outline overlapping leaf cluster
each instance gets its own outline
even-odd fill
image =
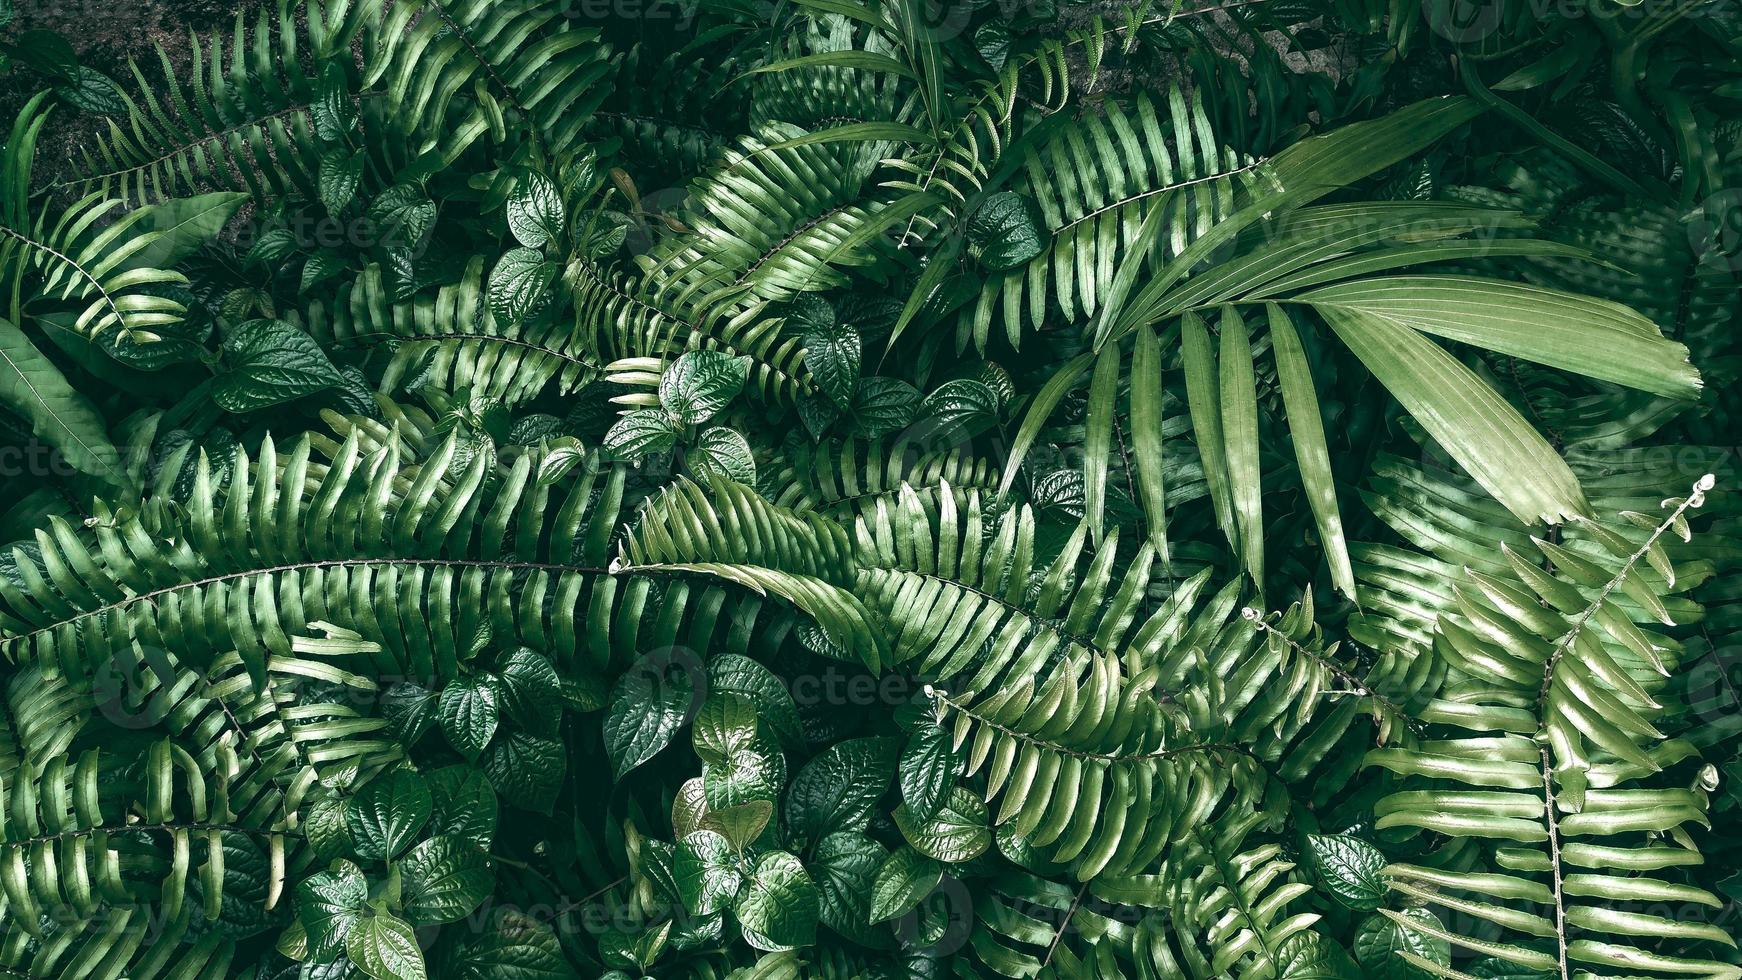
[[[1734,978],[1740,720],[1727,657],[1738,626],[1737,269],[1742,23],[1724,4],[1464,4],[1367,0],[1179,5],[817,0],[595,6],[550,0],[264,0],[177,52],[146,51],[113,82],[55,34],[27,30],[0,47],[0,66],[47,84],[7,130],[0,190],[0,972],[36,977],[549,980],[565,977]],[[60,161],[37,151],[68,113],[96,134]]]

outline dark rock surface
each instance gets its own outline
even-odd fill
[[[107,74],[132,96],[139,88],[128,61],[136,60],[147,80],[156,81],[162,73],[153,45],[161,45],[179,70],[189,62],[188,32],[230,27],[238,11],[252,15],[260,0],[13,0],[14,20],[0,35],[7,42],[24,32],[42,29],[58,31],[70,42],[82,64]],[[76,161],[78,144],[92,133],[108,131],[104,117],[59,104],[39,141],[36,176],[39,181]],[[16,65],[0,77],[0,126],[8,127],[26,101],[47,84],[41,75]]]

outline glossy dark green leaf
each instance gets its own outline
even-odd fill
[[[298,919],[307,934],[310,954],[321,959],[329,959],[343,951],[349,934],[366,909],[368,897],[368,884],[359,868],[349,862],[339,862],[335,868],[315,873],[298,884],[296,892]]]
[[[922,400],[919,391],[905,381],[888,377],[868,377],[860,382],[851,410],[857,434],[869,438],[875,438],[895,432],[912,423],[918,415]]]
[[[859,383],[863,357],[863,345],[858,331],[850,324],[838,321],[834,309],[825,301],[813,294],[805,294],[794,301],[788,324],[801,336],[805,351],[804,362],[819,390],[842,410],[850,407]]]
[[[560,677],[549,659],[529,649],[522,648],[512,652],[498,664],[497,685],[501,706],[520,727],[541,735],[555,735],[564,706]]]
[[[1355,936],[1354,950],[1366,977],[1376,980],[1415,980],[1432,976],[1428,972],[1410,963],[1400,953],[1407,952],[1443,966],[1451,964],[1449,943],[1405,927],[1385,916],[1376,914],[1363,921]],[[1434,913],[1423,907],[1404,909],[1399,915],[1407,919],[1418,920],[1436,929],[1443,928]]]
[[[286,322],[275,320],[254,320],[238,325],[225,338],[223,345],[224,367],[213,382],[212,398],[222,409],[237,413],[253,412],[295,400],[342,383],[343,378],[315,338]]]
[[[79,62],[73,47],[67,38],[57,31],[42,29],[22,31],[11,40],[10,48],[13,54],[20,62],[28,65],[44,75],[59,81],[72,81],[76,76]]]
[[[910,816],[919,821],[930,820],[936,816],[955,787],[960,764],[949,733],[937,725],[922,725],[910,736],[901,754],[899,767],[901,797]]]
[[[702,829],[691,832],[678,842],[674,860],[673,873],[685,908],[695,915],[708,915],[720,909],[730,907],[745,881],[739,870],[739,851],[724,835],[713,830]]]
[[[893,852],[878,868],[873,884],[869,915],[871,923],[883,922],[906,914],[937,887],[942,877],[943,866],[937,861],[923,854],[911,846],[904,846]]]
[[[507,222],[510,230],[521,245],[537,249],[560,240],[565,227],[565,211],[559,190],[549,177],[537,171],[526,171],[518,177],[506,205]]]
[[[119,453],[111,440],[104,419],[95,407],[67,381],[61,371],[37,349],[26,334],[11,322],[0,317],[0,402],[30,423],[33,433],[57,449],[70,467],[121,488],[129,484]]]
[[[920,818],[904,804],[895,811],[894,819],[907,843],[925,856],[947,863],[962,863],[973,859],[986,851],[992,841],[987,806],[969,791],[957,786],[937,813],[928,818]]]
[[[659,385],[659,400],[665,411],[678,426],[698,425],[714,417],[739,393],[747,379],[751,363],[749,357],[737,357],[717,351],[693,350],[684,353],[662,373]]]
[[[746,941],[758,949],[777,950],[807,945],[813,941],[820,916],[820,893],[799,859],[787,852],[775,851],[761,855],[733,907],[734,913],[744,931]]]
[[[432,818],[428,829],[432,835],[451,835],[467,841],[480,850],[488,850],[497,830],[499,815],[499,805],[495,791],[486,775],[477,767],[469,765],[452,765],[430,772],[427,777],[432,796]]]
[[[350,84],[344,64],[336,58],[326,62],[321,69],[315,98],[310,107],[310,116],[315,126],[316,134],[321,140],[329,143],[343,141],[356,127],[358,118],[357,107],[350,90]]]
[[[469,760],[476,760],[490,742],[499,727],[498,695],[496,681],[479,673],[451,680],[441,691],[439,702],[440,724],[449,744]]]
[[[756,467],[751,448],[742,433],[726,426],[712,426],[698,435],[689,458],[697,473],[704,478],[712,472],[741,484],[754,485],[756,478]]]
[[[336,218],[344,211],[354,198],[360,182],[364,163],[363,152],[336,147],[326,151],[321,157],[318,176],[320,201],[330,215]]]
[[[547,261],[539,251],[524,246],[508,250],[497,262],[489,275],[487,290],[489,307],[493,315],[504,324],[516,324],[548,303],[551,284],[556,280],[559,270],[555,263]]]
[[[1009,191],[1002,191],[985,198],[968,225],[969,252],[987,271],[1000,272],[1021,266],[1038,256],[1046,247],[1048,236],[1032,202],[1019,194]]]
[[[413,772],[398,770],[372,779],[347,803],[346,825],[356,853],[365,859],[381,861],[396,857],[412,842],[431,816],[433,806],[431,793],[424,778]]]
[[[1324,890],[1346,907],[1358,910],[1372,910],[1381,905],[1387,890],[1379,871],[1388,863],[1385,855],[1370,843],[1351,835],[1309,834],[1305,840],[1305,864],[1313,873]]]
[[[386,912],[378,910],[359,919],[346,937],[346,954],[349,961],[365,974],[375,980],[425,980],[427,974],[422,951],[410,925]]]
[[[877,873],[889,854],[884,847],[864,834],[855,832],[835,832],[817,841],[807,866],[818,887],[820,920],[822,924],[861,945],[882,945],[888,941],[884,931],[872,926],[870,913]]]
[[[767,726],[786,745],[797,747],[806,742],[797,706],[785,680],[754,659],[734,654],[724,654],[710,659],[707,664],[708,690],[713,693],[738,695],[754,704],[760,724]]]
[[[741,851],[758,840],[770,825],[774,812],[774,804],[767,800],[755,799],[736,805],[718,809],[710,809],[700,822],[704,828],[714,830],[723,835],[734,848]]]
[[[460,943],[454,956],[449,962],[456,980],[573,980],[578,976],[562,954],[560,945],[551,927],[516,909],[503,909],[487,923],[484,929]]]
[[[668,745],[695,708],[695,681],[682,662],[651,655],[623,674],[612,690],[603,723],[606,749],[618,778],[647,761]]]
[[[1360,980],[1363,976],[1355,962],[1341,946],[1313,931],[1296,933],[1284,941],[1277,953],[1277,980]]]
[[[604,437],[604,447],[617,458],[629,462],[638,462],[654,454],[670,450],[676,442],[678,430],[668,415],[660,410],[644,409],[628,412],[614,423]]]
[[[840,742],[830,746],[804,765],[795,776],[787,796],[786,813],[790,833],[799,841],[812,842],[831,832],[865,829],[874,811],[874,805],[887,789],[895,775],[897,744],[892,738],[860,738]]]
[[[139,226],[157,234],[150,243],[126,259],[123,268],[170,268],[187,259],[214,240],[248,199],[246,194],[234,192],[215,192],[191,197],[173,199],[150,206],[139,220]]]
[[[470,841],[453,834],[430,837],[416,846],[399,862],[404,915],[412,924],[422,925],[454,921],[472,913],[490,894],[496,882],[487,855]]]
[[[423,190],[413,185],[400,184],[387,188],[371,201],[367,214],[372,223],[373,243],[385,247],[416,248],[434,226],[438,212],[435,204]]]
[[[562,743],[556,740],[512,730],[493,740],[480,762],[499,798],[513,807],[546,813],[550,812],[566,773],[566,758]]]

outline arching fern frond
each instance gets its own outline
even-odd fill
[[[498,322],[486,302],[483,257],[473,257],[457,282],[439,287],[434,294],[393,301],[377,265],[368,266],[355,281],[341,288],[331,306],[312,302],[307,311],[307,329],[317,337],[340,348],[358,348],[382,355],[378,372],[381,391],[389,393],[407,385],[430,384],[450,391],[468,389],[475,395],[515,407],[548,389],[567,395],[596,376],[598,363],[575,338],[572,324],[551,316],[535,316],[507,325]]]
[[[778,507],[731,483],[716,483],[710,496],[686,481],[648,502],[624,546],[623,573],[707,573],[781,596],[817,620],[838,654],[901,666],[928,679],[927,700],[965,758],[965,776],[985,775],[980,794],[994,809],[990,820],[1084,880],[1139,873],[1220,808],[1232,787],[1261,785],[1266,765],[1283,761],[1298,778],[1313,770],[1348,731],[1360,709],[1341,709],[1326,730],[1311,727],[1322,695],[1334,690],[1381,718],[1383,734],[1397,724],[1396,707],[1362,684],[1328,652],[1315,652],[1310,606],[1263,625],[1241,618],[1237,583],[1201,605],[1196,598],[1209,573],[1201,574],[1157,610],[1147,606],[1155,553],[1145,542],[1122,578],[1115,580],[1116,535],[1092,553],[1081,525],[1050,564],[1037,560],[1035,518],[1026,507],[990,514],[975,491],[960,498],[941,484],[929,508],[912,487],[868,501],[856,519],[850,555],[845,530],[826,518]],[[862,634],[866,628],[887,636],[887,651]]]
[[[606,93],[599,84],[614,69],[612,60],[597,31],[576,27],[560,5],[527,0],[442,2],[438,0],[397,0],[371,28],[365,43],[365,87],[379,86],[396,125],[425,149],[434,149],[444,132],[463,127],[459,116],[477,114],[492,121],[500,140],[504,114],[513,114],[548,155],[558,156],[575,147],[583,127]]]
[[[1469,482],[1389,455],[1375,460],[1363,497],[1369,509],[1407,543],[1407,547],[1365,541],[1352,546],[1364,601],[1362,613],[1350,626],[1354,639],[1377,650],[1431,649],[1438,618],[1456,610],[1454,587],[1466,568],[1490,576],[1508,577],[1511,568],[1496,546],[1533,554],[1532,531]],[[1684,446],[1619,450],[1580,450],[1569,454],[1569,462],[1591,495],[1593,509],[1608,514],[1650,513],[1664,497],[1676,494],[1685,469],[1698,467],[1729,475],[1735,471],[1723,449]],[[1699,606],[1683,593],[1713,575],[1714,568],[1696,546],[1670,540],[1663,543],[1678,565],[1681,586],[1658,600],[1677,622],[1699,615]],[[1609,527],[1625,535],[1639,535],[1627,522],[1580,522],[1569,525],[1559,543],[1580,555],[1601,557],[1607,550],[1594,542],[1589,528]],[[1730,515],[1735,509],[1734,495],[1721,489],[1708,496],[1708,511]],[[1645,626],[1659,618],[1645,608],[1629,608],[1636,621]]]
[[[1169,92],[1165,117],[1148,96],[1140,95],[1128,108],[1110,101],[1105,116],[1085,118],[1028,153],[1012,189],[1035,202],[1045,231],[1044,250],[1024,266],[990,275],[980,290],[978,301],[965,312],[957,336],[958,348],[970,341],[984,350],[995,318],[1001,321],[1008,342],[1017,346],[1025,333],[1039,329],[1055,311],[1068,323],[1092,317],[1108,295],[1118,265],[1135,244],[1146,217],[1159,210],[1165,223],[1157,258],[1176,255],[1217,220],[1235,211],[1243,190],[1262,182],[1259,164],[1224,149],[1215,139],[1201,106],[1176,89]]]
[[[190,897],[197,874],[204,918],[215,921],[222,912],[226,837],[241,830],[230,807],[230,775],[236,765],[233,753],[211,769],[168,740],[152,744],[135,775],[122,763],[107,766],[99,749],[87,750],[75,760],[59,757],[45,761],[38,776],[26,765],[0,784],[5,797],[5,840],[0,845],[0,879],[14,924],[42,938],[41,917],[77,922],[88,920],[105,905],[152,904],[165,923],[177,923],[191,914]],[[104,805],[116,797],[129,801],[123,809]],[[262,840],[278,835],[261,831]]]
[[[708,324],[757,316],[766,304],[845,284],[846,278],[836,266],[863,267],[876,261],[875,241],[885,203],[862,193],[867,175],[838,145],[813,143],[776,149],[780,142],[804,135],[795,126],[770,124],[726,154],[725,163],[693,185],[687,223],[697,233],[664,243],[641,260],[657,283],[655,294],[661,306]]]
[[[619,581],[604,572],[624,488],[623,470],[601,467],[595,456],[571,479],[551,484],[538,479],[540,452],[520,453],[498,470],[493,453],[462,452],[457,431],[415,461],[398,438],[367,454],[358,428],[323,462],[306,436],[282,457],[269,440],[253,458],[238,450],[227,484],[218,485],[210,461],[201,459],[185,513],[151,520],[129,514],[91,528],[89,541],[64,527],[38,536],[43,564],[16,550],[23,584],[0,583],[6,637],[0,645],[14,660],[29,655],[48,668],[81,677],[121,646],[136,641],[166,649],[202,669],[233,650],[261,684],[273,659],[290,656],[309,623],[326,622],[355,631],[380,649],[358,655],[365,673],[427,679],[452,678],[481,635],[543,651],[581,682],[599,683],[647,642],[682,634],[703,645],[737,616],[758,617],[758,603],[721,604],[719,595],[684,586],[655,590],[646,580]],[[590,620],[596,627],[582,635],[573,624]],[[643,617],[659,626],[641,630]]]
[[[760,594],[771,593],[793,604],[817,622],[838,648],[862,659],[875,670],[886,658],[887,643],[850,590],[852,564],[848,537],[843,528],[821,517],[776,507],[738,484],[715,477],[711,497],[692,481],[680,480],[647,502],[623,544],[622,554],[612,567],[617,574],[700,574],[729,581]]]
[[[1189,843],[1172,854],[1160,877],[1167,883],[1175,944],[1190,977],[1272,978],[1283,975],[1291,938],[1305,934],[1320,917],[1312,912],[1289,912],[1290,906],[1312,889],[1291,872],[1294,866],[1276,841],[1249,846],[1248,839],[1271,821],[1261,812],[1228,817],[1209,826],[1192,828]]]
[[[161,45],[156,49],[162,80],[151,80],[137,64],[129,62],[141,93],[139,100],[123,94],[127,117],[81,151],[82,165],[57,185],[85,193],[97,191],[136,203],[157,201],[207,187],[246,189],[262,202],[293,192],[315,200],[320,151],[311,115],[318,93],[319,69],[309,72],[309,61],[318,66],[332,59],[350,60],[351,47],[367,18],[378,15],[379,0],[333,0],[309,3],[283,0],[260,9],[250,27],[242,10],[237,12],[228,46],[222,32],[190,36],[191,63],[185,80]]]
[[[159,339],[156,331],[179,322],[185,307],[161,293],[163,287],[184,284],[188,280],[178,273],[152,267],[147,250],[162,234],[140,224],[146,213],[110,214],[121,203],[93,193],[58,209],[33,210],[30,183],[35,147],[47,114],[41,108],[45,95],[37,95],[15,119],[4,149],[4,168],[0,175],[0,288],[7,296],[7,319],[20,325],[25,304],[68,304],[77,312],[73,329],[92,336],[113,330],[134,343]]]
[[[1632,536],[1587,521],[1590,550],[1583,552],[1549,541],[1532,542],[1548,568],[1503,545],[1504,575],[1466,571],[1454,586],[1456,611],[1441,618],[1436,646],[1471,684],[1452,687],[1423,716],[1458,733],[1414,748],[1376,749],[1367,762],[1405,776],[1407,788],[1378,802],[1376,827],[1435,832],[1482,847],[1499,871],[1480,875],[1448,874],[1428,864],[1393,864],[1385,870],[1393,890],[1500,928],[1499,940],[1387,912],[1399,926],[1550,976],[1739,975],[1742,971],[1697,953],[1700,943],[1734,944],[1726,932],[1715,926],[1673,919],[1625,906],[1630,901],[1719,904],[1718,898],[1655,873],[1699,860],[1687,827],[1706,824],[1706,778],[1666,785],[1657,775],[1698,756],[1684,740],[1666,738],[1654,725],[1666,672],[1675,667],[1674,642],[1634,624],[1642,608],[1664,623],[1675,622],[1660,598],[1686,586],[1662,540],[1690,534],[1688,519],[1712,485],[1706,478],[1688,498],[1666,501],[1667,519],[1638,519]],[[1419,956],[1409,962],[1442,976],[1454,973]]]

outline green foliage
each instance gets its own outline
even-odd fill
[[[239,11],[231,28],[144,53],[123,89],[42,30],[5,40],[0,60],[32,85],[0,166],[0,974],[106,980],[717,978],[1737,978],[1739,710],[1727,659],[1738,625],[1736,209],[1740,32],[1716,2],[1581,10],[1352,0],[1195,6],[929,4],[914,0],[600,6],[540,0],[274,0]],[[38,152],[76,112],[107,118],[61,162]]]

